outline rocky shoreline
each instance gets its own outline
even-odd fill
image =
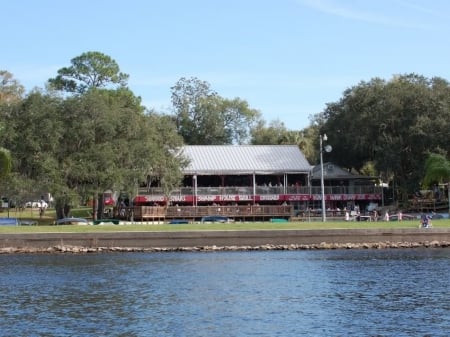
[[[213,231],[135,232],[60,233],[54,232],[42,233],[0,234],[0,254],[39,253],[89,253],[112,252],[171,252],[186,251],[197,252],[222,251],[297,250],[342,249],[387,249],[410,248],[445,248],[450,247],[450,228],[432,228],[424,230],[416,229],[356,229],[344,230],[340,229],[324,230],[271,230]]]
[[[299,244],[279,245],[267,244],[255,246],[218,246],[214,245],[208,246],[184,247],[152,247],[148,248],[136,247],[90,247],[66,245],[59,245],[46,248],[30,247],[8,247],[0,248],[0,254],[43,254],[48,253],[52,254],[57,253],[82,254],[93,253],[122,252],[203,252],[226,251],[258,251],[281,250],[325,250],[348,249],[382,249],[427,248],[450,248],[450,242],[444,241],[438,241],[415,242],[392,242],[388,241],[382,242],[350,243],[332,243],[322,242],[318,244]]]

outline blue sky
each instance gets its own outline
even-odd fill
[[[99,51],[115,59],[122,71],[130,75],[129,86],[136,95],[141,96],[144,105],[162,112],[170,112],[170,88],[182,77],[195,77],[208,82],[213,90],[223,97],[245,99],[251,107],[259,110],[266,121],[281,120],[289,129],[298,130],[309,125],[309,116],[323,111],[327,103],[338,101],[345,89],[376,77],[388,80],[395,74],[416,73],[429,78],[437,76],[450,80],[450,2],[446,0],[188,0],[130,0],[126,1],[106,0],[80,0],[76,1],[46,0],[0,0],[2,11],[2,46],[0,54],[0,69],[9,71],[29,90],[35,87],[43,88],[48,79],[56,76],[57,70],[70,64],[71,59],[88,51]]]

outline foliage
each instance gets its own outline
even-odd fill
[[[12,74],[4,70],[0,70],[0,179],[5,179],[11,171],[12,165],[12,159],[10,151],[2,147],[7,133],[10,133],[5,126],[5,121],[10,115],[10,113],[13,108],[21,98],[24,92],[24,87],[15,79],[14,79]]]
[[[39,196],[44,192],[50,192],[54,195],[58,218],[69,216],[71,208],[93,195],[97,195],[108,189],[135,193],[137,185],[158,165],[165,168],[164,173],[167,177],[177,177],[179,172],[178,161],[168,166],[182,142],[171,119],[154,113],[147,113],[141,105],[140,98],[135,96],[130,90],[122,86],[115,89],[100,88],[93,84],[84,86],[76,96],[59,97],[37,91],[29,94],[9,111],[4,120],[5,128],[8,132],[1,138],[13,155],[14,178],[8,180],[8,189],[26,197]],[[20,182],[27,182],[27,192],[24,192]],[[163,180],[171,185],[179,182],[171,181],[167,178]]]
[[[448,148],[448,131],[450,127],[450,86],[445,80],[438,78],[429,79],[413,74],[394,77],[390,82],[376,78],[362,83],[345,91],[343,96],[339,102],[328,104],[324,115],[325,121],[320,131],[327,134],[334,146],[330,156],[337,164],[360,171],[369,161],[373,162],[375,168],[384,179],[391,178],[404,197],[416,189],[423,175],[423,164],[428,152],[432,152],[439,148]]]
[[[91,88],[105,88],[113,85],[126,86],[129,75],[120,72],[120,69],[115,60],[108,56],[99,52],[91,51],[82,54],[72,59],[70,67],[65,67],[58,70],[58,75],[48,81],[51,88],[71,93],[83,93],[87,91]]]
[[[3,148],[0,148],[0,178],[3,178],[7,176],[11,171],[11,156],[9,151]]]
[[[425,175],[422,183],[423,183],[424,187],[430,187],[432,184],[437,183],[450,182],[450,161],[446,159],[444,155],[434,153],[430,153],[425,163]]]
[[[265,120],[260,120],[255,126],[252,130],[251,135],[251,144],[256,145],[278,145],[288,141],[288,130],[283,122],[278,119],[277,120],[271,121],[267,127]],[[295,142],[295,140],[292,141]]]
[[[10,72],[4,70],[0,70],[0,104],[9,104],[16,101],[20,100],[25,90],[23,86],[19,82],[17,79],[14,79],[13,74],[9,73]]]
[[[187,159],[179,151],[183,144],[181,137],[176,132],[175,126],[169,117],[152,112],[149,116],[149,122],[153,129],[151,143],[153,144],[152,161],[150,166],[145,170],[149,180],[158,180],[162,189],[167,200],[174,189],[179,187],[183,178],[182,170],[188,163]]]
[[[251,130],[251,144],[256,145],[280,145],[285,144],[294,145],[298,145],[300,149],[309,162],[315,162],[318,152],[315,146],[314,140],[317,134],[317,127],[311,126],[300,131],[288,130],[283,122],[276,120],[270,122],[267,127],[265,120],[259,120],[256,126]]]
[[[21,199],[33,197],[49,191],[69,208],[105,189],[121,190],[133,194],[137,185],[148,175],[159,181],[167,197],[181,180],[181,168],[188,163],[179,153],[183,140],[187,144],[297,144],[311,164],[319,162],[319,135],[326,133],[333,150],[324,160],[367,175],[379,176],[383,181],[390,181],[404,196],[418,188],[420,182],[427,184],[448,179],[448,131],[450,127],[450,84],[442,78],[429,79],[415,74],[398,75],[387,81],[379,78],[363,81],[345,91],[339,101],[328,103],[324,111],[311,117],[311,125],[303,130],[288,130],[281,121],[275,120],[266,125],[259,111],[252,109],[244,99],[225,99],[212,90],[209,83],[195,78],[181,78],[172,88],[173,115],[168,116],[145,110],[140,101],[126,86],[128,78],[112,58],[99,52],[86,52],[72,59],[69,67],[59,69],[56,77],[49,80],[49,87],[65,94],[35,90],[24,96],[24,88],[8,71],[0,71],[0,133],[1,163],[7,171],[11,166],[11,174],[1,179],[0,188],[6,189]]]
[[[298,140],[296,144],[298,144],[300,149],[310,163],[314,163],[318,162],[319,154],[319,146],[315,142],[319,137],[318,128],[314,124],[302,130],[300,133],[297,133],[298,136]]]
[[[64,179],[70,189],[75,190],[80,194],[96,194],[109,189],[116,191],[134,192],[138,184],[160,162],[171,156],[166,150],[177,148],[180,144],[180,138],[176,136],[174,127],[169,124],[169,120],[154,114],[146,115],[140,105],[140,99],[136,98],[128,89],[120,88],[115,90],[92,89],[82,96],[67,99],[64,105],[63,124],[67,126],[68,137],[61,141],[61,150],[58,155],[59,168],[65,173]],[[166,167],[167,174],[173,172]]]
[[[252,127],[260,117],[260,113],[256,110],[250,108],[247,102],[238,98],[232,99],[226,99],[221,97],[215,92],[211,90],[209,83],[200,80],[196,78],[181,78],[172,88],[172,101],[174,112],[174,118],[176,122],[178,132],[183,138],[185,143],[191,145],[209,145],[232,144],[242,144],[247,142]]]
[[[366,162],[362,168],[361,167],[360,173],[366,176],[376,177],[377,176],[377,172],[375,168],[374,163],[370,161]]]

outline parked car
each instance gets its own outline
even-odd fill
[[[55,222],[56,225],[71,225],[84,224],[88,224],[88,220],[84,218],[75,218],[71,217],[73,218],[67,218],[57,219]]]
[[[201,221],[202,223],[207,222],[216,222],[225,223],[232,222],[230,221],[232,220],[225,216],[221,216],[217,215],[218,216],[206,216],[202,217]]]
[[[38,200],[40,201],[30,201],[25,203],[25,207],[28,208],[44,208],[44,209],[48,208],[48,204],[44,201],[42,200]]]

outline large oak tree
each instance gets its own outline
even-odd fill
[[[183,140],[176,133],[175,125],[171,119],[146,110],[141,104],[141,99],[124,86],[127,75],[121,74],[116,63],[109,57],[97,52],[88,52],[72,60],[72,67],[60,69],[57,78],[49,80],[53,88],[65,93],[60,95],[35,91],[26,96],[14,109],[10,109],[8,117],[5,121],[8,125],[8,132],[4,139],[4,144],[9,146],[14,159],[13,166],[19,181],[28,181],[29,194],[35,194],[39,191],[48,191],[54,194],[58,218],[68,216],[72,205],[93,195],[102,195],[104,190],[125,191],[132,195],[136,192],[137,185],[149,174],[162,167],[159,178],[168,190],[174,185],[180,183],[174,178],[179,177],[180,166],[185,162],[177,154]]]
[[[384,180],[390,180],[406,200],[406,195],[417,189],[424,174],[423,165],[429,152],[434,152],[438,149],[449,150],[448,133],[450,126],[450,85],[441,78],[428,79],[414,74],[395,76],[390,82],[377,78],[362,83],[345,91],[340,101],[328,104],[324,116],[326,121],[320,131],[327,134],[334,145],[330,157],[340,165],[360,170],[369,162],[373,162],[380,175],[384,176]]]

